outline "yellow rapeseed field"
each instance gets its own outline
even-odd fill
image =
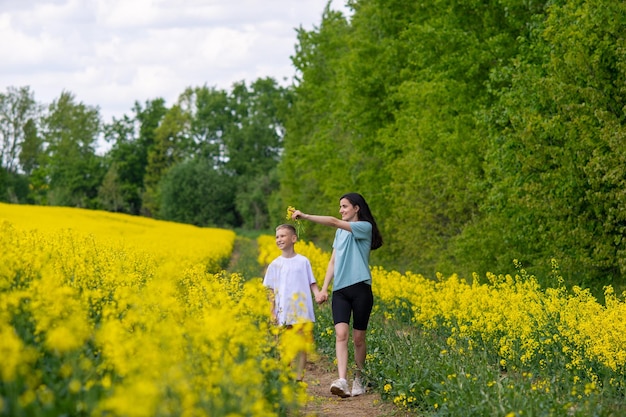
[[[234,246],[235,233],[227,230],[203,228],[124,215],[68,208],[0,205],[0,415],[183,416],[279,416],[295,412],[307,402],[305,388],[295,383],[289,365],[305,341],[287,337],[279,338],[271,323],[268,299],[259,277],[244,281],[240,275],[223,272]],[[376,299],[373,315],[413,326],[417,333],[424,332],[445,337],[440,356],[478,352],[497,357],[500,367],[531,381],[531,392],[552,392],[556,384],[569,390],[567,396],[581,402],[603,389],[619,393],[626,390],[626,332],[624,295],[616,295],[610,286],[605,289],[605,304],[600,304],[587,290],[577,287],[542,288],[520,266],[518,275],[473,276],[470,281],[454,275],[432,279],[411,272],[401,273],[372,266],[373,288]],[[444,381],[435,381],[423,392],[415,391],[414,381],[391,380],[386,374],[408,379],[374,349],[367,361],[380,363],[384,379],[382,395],[400,406],[410,408],[420,401],[438,410],[447,399],[450,382],[469,374],[448,373]],[[295,250],[309,258],[317,281],[322,282],[330,255],[309,242],[299,241]],[[273,236],[260,236],[258,262],[264,266],[280,254]],[[477,386],[466,402],[498,385],[499,381],[488,381],[485,386]],[[332,330],[316,328],[325,337],[332,337]],[[369,331],[374,341],[378,332],[375,328]],[[437,363],[421,364],[436,370]]]
[[[124,214],[65,207],[50,207],[6,204],[0,203],[0,222],[6,220],[17,228],[27,230],[36,230],[40,232],[59,232],[71,230],[74,234],[82,236],[91,236],[101,242],[120,244],[147,253],[163,262],[173,261],[179,266],[183,263],[192,263],[204,261],[223,262],[229,258],[234,244],[235,233],[229,230],[212,228],[204,228]]]
[[[563,287],[562,280],[557,274],[558,288],[541,288],[534,277],[530,276],[520,267],[520,274],[515,276],[488,274],[484,279],[474,275],[471,282],[454,275],[432,279],[410,272],[404,274],[372,266],[373,290],[376,300],[374,308],[388,319],[411,323],[415,328],[431,330],[437,334],[448,334],[445,352],[453,350],[462,354],[468,351],[483,351],[500,358],[500,366],[510,371],[522,373],[536,369],[548,375],[557,374],[551,367],[566,367],[572,379],[566,385],[583,384],[582,392],[590,392],[600,385],[610,386],[619,393],[626,389],[626,318],[626,305],[623,294],[619,298],[610,286],[605,288],[605,304],[601,304],[585,289],[574,287],[569,290]],[[323,279],[329,256],[309,243],[298,242],[296,250],[310,258],[318,282]],[[258,239],[260,251],[259,261],[264,264],[277,255],[273,237],[263,236]],[[406,403],[407,395],[403,394],[398,397],[399,403]],[[553,267],[555,271],[559,268],[553,259]]]
[[[619,390],[626,388],[626,322],[622,319],[626,314],[626,303],[615,295],[611,287],[605,287],[606,304],[602,305],[588,291],[576,286],[569,291],[563,287],[542,289],[533,277],[523,271],[517,276],[488,274],[484,280],[475,275],[471,283],[454,275],[446,278],[439,276],[437,280],[428,279],[419,274],[390,272],[380,268],[373,268],[374,293],[386,308],[390,319],[395,314],[408,315],[416,327],[446,329],[448,347],[457,351],[485,349],[498,355],[502,366],[510,370],[522,372],[528,369],[538,369],[550,374],[550,366],[564,366],[571,371],[574,379],[582,378],[595,384],[601,377],[605,384],[613,385]]]
[[[289,364],[297,350],[278,346],[270,322],[268,301],[259,279],[243,282],[239,275],[216,270],[231,255],[235,234],[231,231],[196,227],[117,214],[68,208],[0,205],[0,415],[187,416],[275,416],[300,406],[307,400],[304,390],[293,382]]]

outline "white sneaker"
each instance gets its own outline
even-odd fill
[[[349,388],[348,387],[347,380],[343,378],[341,378],[336,380],[331,384],[330,391],[331,393],[338,396],[342,398],[345,398],[350,396]]]
[[[362,383],[359,377],[355,378],[353,382],[351,394],[353,397],[361,395],[365,393],[365,389],[362,384]]]

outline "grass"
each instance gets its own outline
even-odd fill
[[[589,383],[575,383],[570,372],[564,367],[554,363],[543,369],[509,371],[502,365],[498,356],[478,346],[471,350],[458,344],[454,350],[447,345],[448,335],[437,329],[423,329],[407,323],[384,319],[383,315],[374,312],[368,334],[368,358],[366,366],[367,382],[380,394],[382,399],[421,416],[568,416],[625,416],[624,393]],[[334,336],[324,332],[329,320],[323,316],[318,319],[317,343],[320,350],[333,358]]]
[[[256,238],[248,236],[242,236],[238,234],[235,240],[233,252],[231,258],[230,263],[226,269],[227,273],[233,273],[235,272],[241,274],[246,280],[258,277],[263,277],[264,273],[263,267],[258,264],[258,248]]]

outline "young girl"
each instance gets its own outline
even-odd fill
[[[341,221],[335,217],[307,214],[295,209],[291,219],[303,219],[327,226],[336,228],[333,250],[322,288],[315,298],[318,303],[324,303],[328,298],[328,288],[333,278],[332,311],[336,335],[336,352],[339,378],[332,383],[330,392],[343,398],[363,394],[365,390],[361,378],[361,371],[364,366],[366,355],[366,332],[373,305],[373,296],[371,288],[371,273],[369,267],[369,252],[379,248],[383,242],[375,220],[365,199],[358,193],[349,193],[341,196],[339,210]],[[349,326],[351,316],[353,316],[353,339],[356,370],[351,394],[348,387],[347,374]]]

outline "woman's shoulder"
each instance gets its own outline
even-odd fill
[[[363,220],[357,220],[359,221],[352,222],[351,225],[352,228],[357,227],[361,229],[367,229],[371,230],[372,229],[372,225],[370,222]]]

